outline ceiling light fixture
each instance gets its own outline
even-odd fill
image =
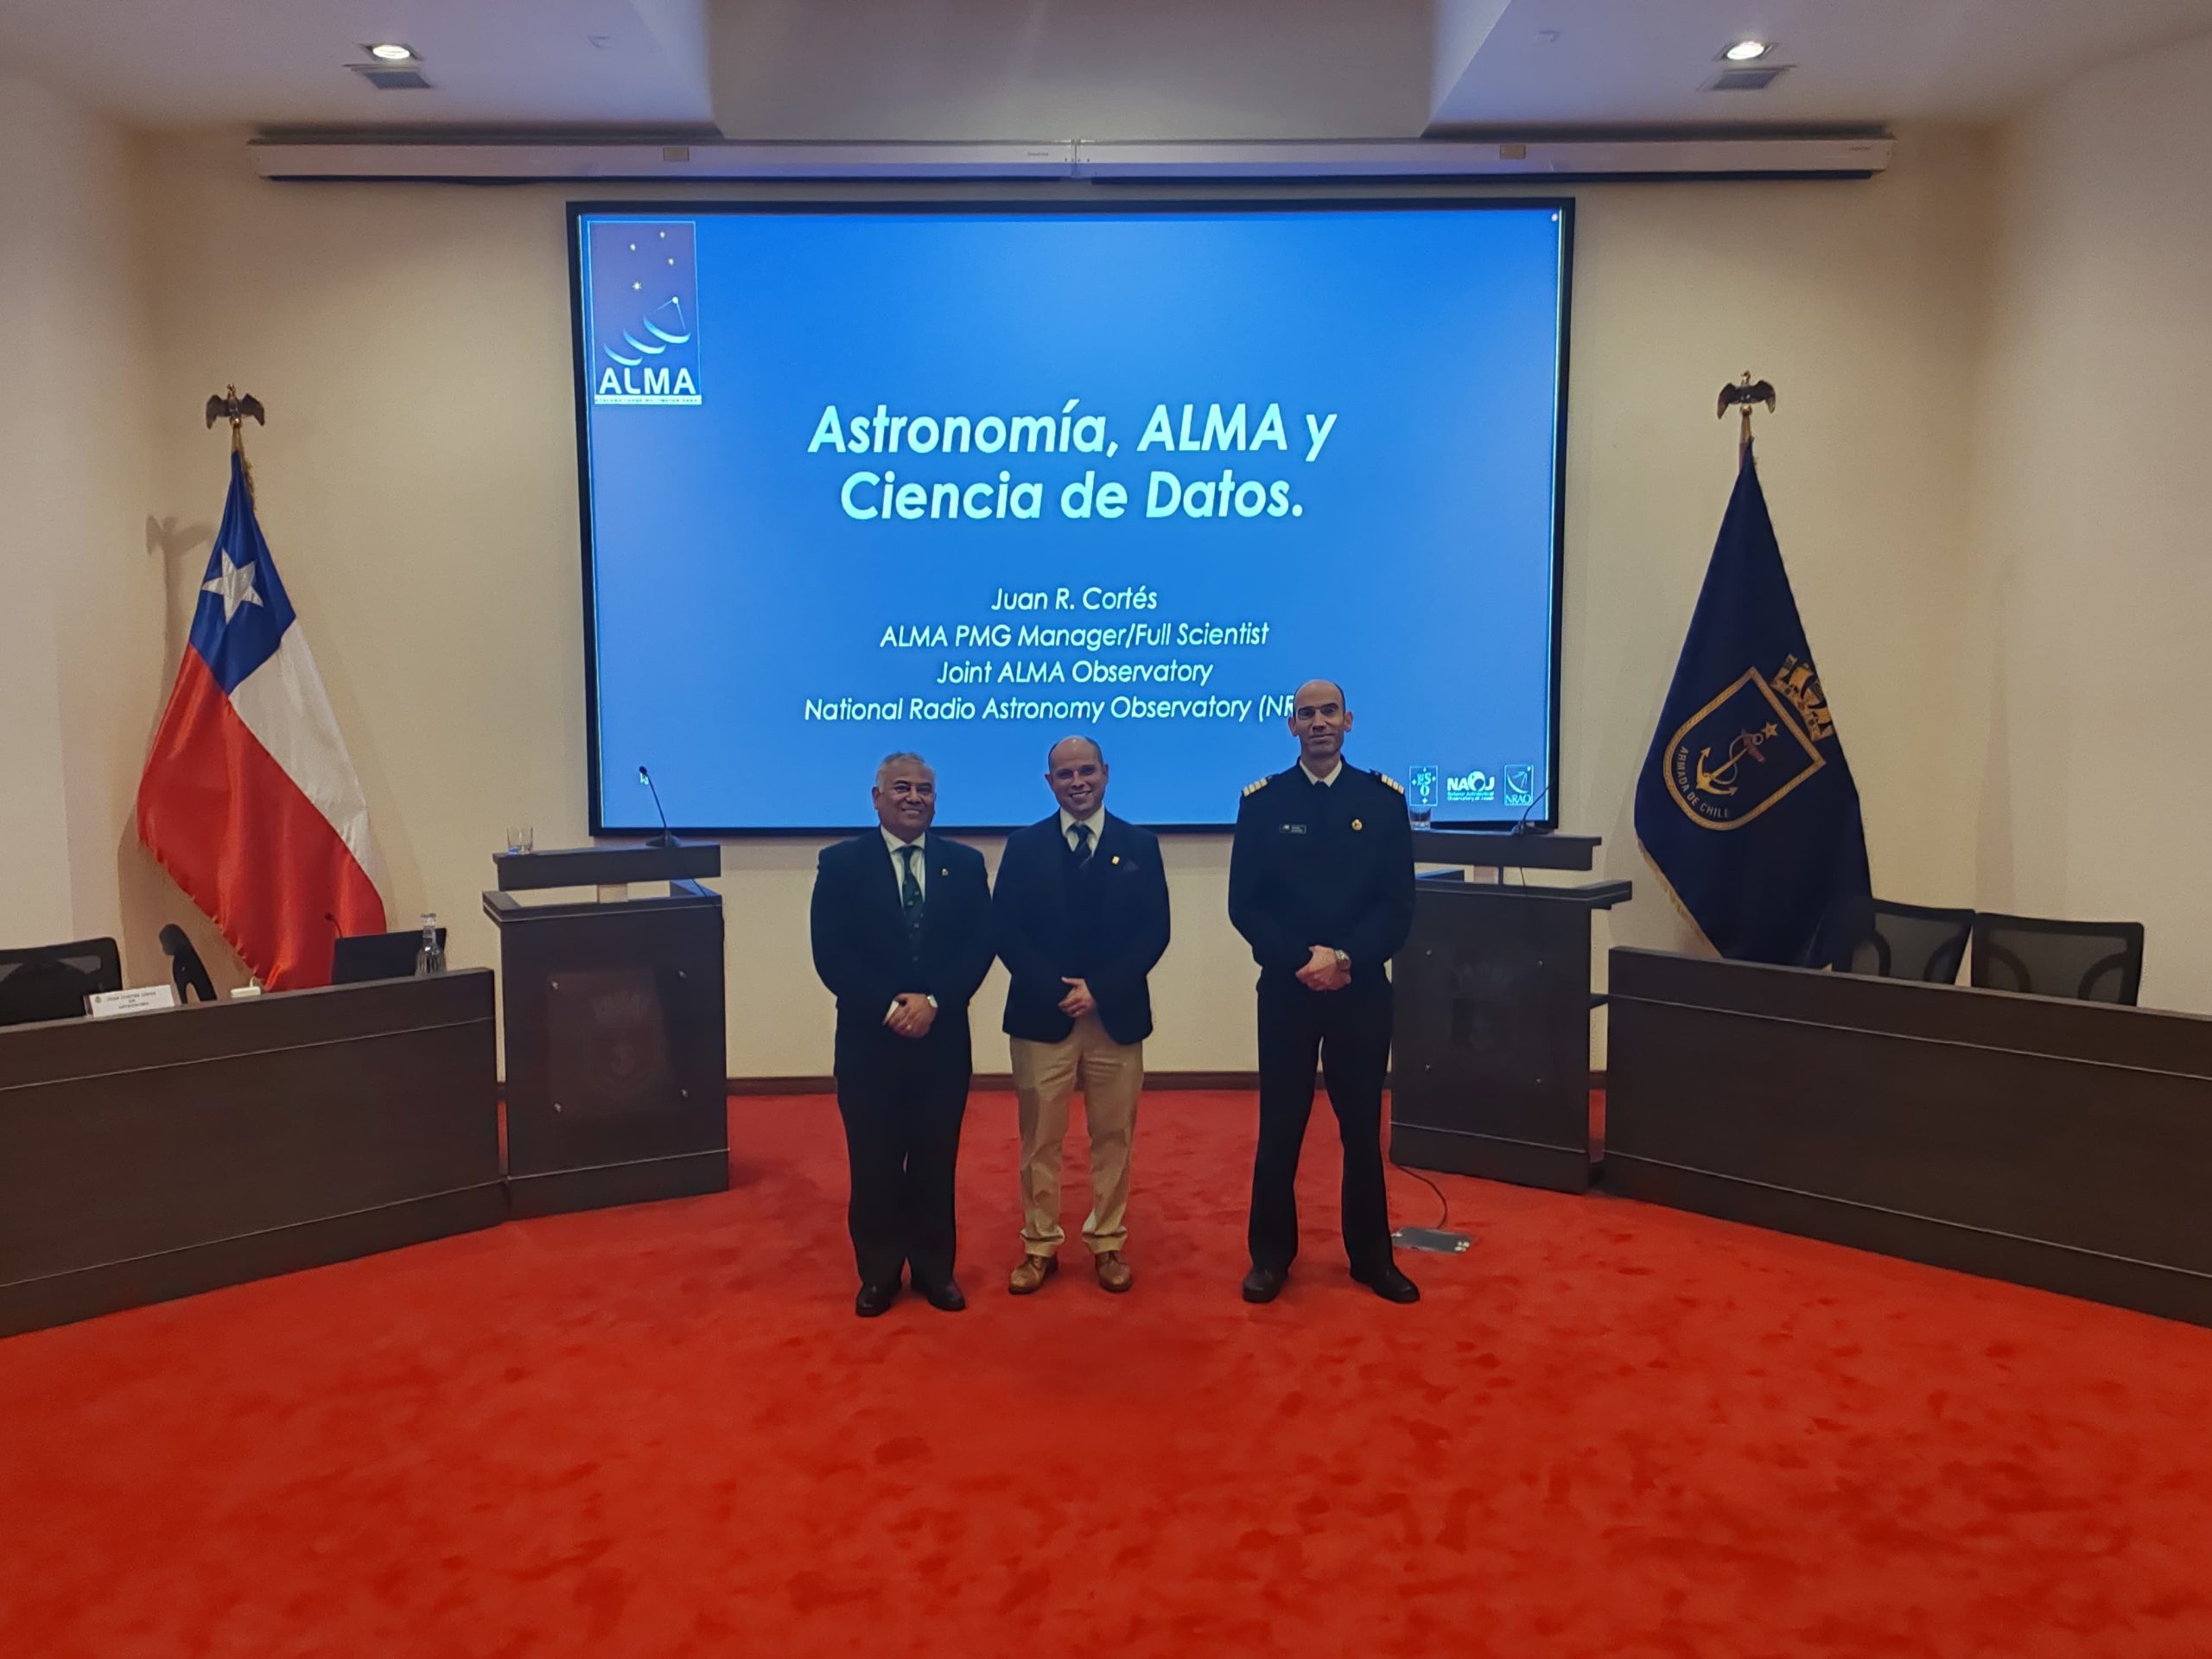
[[[1727,61],[1739,63],[1753,61],[1764,57],[1772,50],[1771,43],[1752,39],[1737,41],[1726,48],[1723,54]]]
[[[385,62],[403,62],[413,60],[416,56],[412,48],[404,44],[391,42],[370,44],[365,49],[372,57]]]

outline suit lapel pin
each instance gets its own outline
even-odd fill
[[[1118,866],[1121,861],[1119,855],[1110,855],[1109,863],[1115,866]]]
[[[1363,822],[1357,818],[1354,818],[1351,822],[1351,829],[1355,831],[1360,831],[1363,828]]]

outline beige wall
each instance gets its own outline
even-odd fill
[[[2212,1009],[2203,884],[2182,880],[2209,791],[2191,710],[2196,626],[2212,611],[2201,390],[2212,378],[2212,219],[2200,210],[2212,149],[2212,41],[2088,75],[1991,137],[1942,130],[1907,133],[1894,171],[1873,183],[1595,188],[1580,191],[1567,530],[1563,822],[1607,837],[1603,871],[1640,882],[1599,939],[1677,944],[1686,937],[1632,847],[1630,793],[1729,486],[1730,432],[1705,413],[1719,378],[1751,366],[1781,386],[1782,412],[1764,423],[1763,470],[1801,603],[1865,798],[1878,889],[1904,899],[2144,918],[2152,928],[2145,1001]],[[130,793],[173,668],[223,488],[223,445],[197,413],[208,391],[234,379],[268,401],[274,424],[253,436],[264,518],[366,784],[397,918],[434,907],[454,925],[458,960],[491,961],[495,944],[475,902],[505,823],[527,818],[545,846],[583,838],[581,638],[563,190],[262,185],[229,133],[137,143],[37,88],[0,79],[0,353],[24,395],[0,404],[0,938],[120,931],[139,980],[160,972],[152,932],[189,908],[134,848]],[[807,1074],[825,1067],[830,1011],[807,967],[804,923],[813,845],[751,842],[728,848],[732,1071]],[[1248,958],[1222,918],[1226,845],[1194,837],[1171,843],[1179,937],[1160,973],[1157,1068],[1243,1068],[1250,1063]],[[979,1006],[984,1066],[1001,1065],[992,986]]]
[[[120,130],[40,88],[0,73],[0,363],[6,365],[7,394],[0,398],[0,939],[18,943],[127,933],[125,895],[143,893],[154,872],[137,849],[130,823],[135,781],[167,671],[162,660],[162,572],[145,519],[152,447],[152,359],[133,146]]]
[[[2012,124],[2001,144],[1999,222],[1976,487],[1976,588],[1961,637],[1977,648],[1984,678],[1973,712],[1985,730],[1970,775],[1980,785],[1977,900],[1985,907],[2061,916],[2141,918],[2148,925],[2144,1003],[2212,1011],[2212,889],[2198,870],[2212,799],[2212,748],[2201,721],[2205,626],[2212,621],[2212,35],[2085,76]]]
[[[209,388],[233,379],[267,401],[271,426],[252,436],[263,517],[363,775],[398,918],[433,907],[454,927],[457,960],[492,961],[495,942],[476,902],[505,823],[527,818],[543,847],[582,841],[585,811],[581,620],[563,190],[264,185],[230,136],[162,142],[147,153],[162,443],[149,512],[204,527],[219,507],[223,448],[194,412]],[[1607,836],[1605,869],[1644,884],[1614,936],[1669,944],[1683,938],[1632,846],[1629,796],[1729,487],[1733,441],[1709,412],[1719,381],[1751,365],[1783,389],[1763,464],[1803,608],[1863,790],[1885,890],[1940,899],[1971,883],[1972,791],[1950,788],[1974,748],[1956,726],[1929,716],[1961,695],[1950,625],[1964,588],[1966,427],[1952,402],[1899,389],[1970,377],[1980,293],[1985,148],[1974,136],[1938,132],[1908,140],[1897,170],[1875,183],[1592,188],[1580,192],[1570,443],[1563,822]],[[831,1010],[808,968],[804,919],[814,844],[747,842],[728,849],[731,1070],[749,1076],[826,1071]],[[1178,937],[1155,985],[1163,1016],[1151,1059],[1159,1069],[1243,1069],[1251,1065],[1249,957],[1224,920],[1226,842],[1192,837],[1171,845]],[[978,1003],[979,1065],[1002,1067],[995,980]]]

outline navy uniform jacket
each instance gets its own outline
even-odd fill
[[[1332,785],[1313,785],[1298,765],[1249,786],[1240,806],[1232,849],[1229,897],[1230,919],[1249,943],[1265,977],[1288,976],[1306,963],[1315,944],[1345,951],[1355,985],[1382,982],[1385,963],[1402,948],[1411,928],[1414,893],[1410,823],[1402,790],[1380,774],[1345,765]]]
[[[918,1041],[893,1033],[883,1023],[898,993],[919,991],[936,997],[939,1007],[930,1031],[918,1044],[933,1060],[965,1070],[971,1060],[967,1007],[994,959],[993,920],[984,861],[976,850],[929,831],[921,840],[925,861],[924,924],[918,963],[911,958],[897,875],[881,833],[874,829],[822,849],[811,905],[812,950],[817,975],[836,997],[836,1067],[842,1073],[892,1054],[890,1046],[912,1050]]]
[[[1002,1028],[1010,1035],[1044,1043],[1067,1038],[1074,1022],[1056,1006],[1069,992],[1063,976],[1084,976],[1092,991],[1100,1023],[1116,1044],[1141,1042],[1154,1028],[1147,977],[1170,942],[1169,899],[1158,839],[1153,833],[1107,813],[1089,863],[1078,871],[1068,852],[1056,810],[1052,817],[1008,836],[995,890],[999,952],[1011,976]],[[1078,882],[1090,886],[1084,911],[1096,917],[1094,937],[1081,942],[1089,971],[1078,975],[1066,953],[1073,942],[1075,887]]]

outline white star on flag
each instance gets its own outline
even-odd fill
[[[235,565],[226,550],[221,555],[222,574],[203,583],[201,592],[219,594],[223,598],[226,624],[232,620],[242,604],[263,605],[263,601],[254,587],[254,573],[257,561],[249,561],[243,565]]]

